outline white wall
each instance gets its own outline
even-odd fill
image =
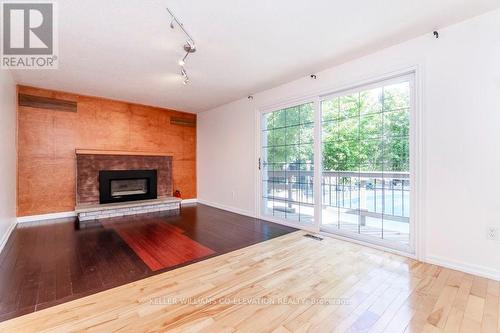
[[[3,247],[8,237],[15,224],[16,218],[16,87],[9,70],[0,69],[0,251]]]
[[[486,226],[500,226],[500,86],[500,11],[498,10],[441,30],[439,39],[433,38],[432,33],[339,66],[317,73],[318,80],[303,78],[255,95],[253,101],[243,99],[200,114],[198,118],[198,197],[201,202],[208,202],[249,214],[255,213],[256,200],[255,175],[256,163],[255,159],[256,129],[255,110],[285,100],[327,90],[331,91],[418,64],[422,83],[422,162],[422,208],[421,216],[423,247],[418,256],[422,259],[500,279],[500,241],[486,241]]]

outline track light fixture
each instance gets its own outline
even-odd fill
[[[186,71],[184,67],[181,67],[181,75],[183,78],[183,84],[186,85],[189,83],[189,78]]]
[[[178,62],[180,66],[184,66],[186,64],[186,60],[189,55],[190,54],[196,52],[196,46],[189,41],[187,41],[185,45],[183,47],[186,52],[186,53],[183,58],[178,61]]]
[[[174,23],[178,25],[187,38],[186,42],[183,46],[183,50],[186,52],[183,58],[179,59],[178,63],[181,68],[181,74],[183,78],[183,84],[189,84],[189,78],[185,69],[186,61],[190,54],[196,52],[196,47],[194,39],[191,36],[186,30],[183,25],[176,17],[168,7],[167,10],[171,17],[170,28],[174,30],[175,26]]]

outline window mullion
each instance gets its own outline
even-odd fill
[[[321,104],[319,96],[314,102],[314,137],[313,141],[314,159],[314,179],[313,183],[314,191],[314,226],[315,230],[319,232],[321,226],[322,220],[322,185],[321,187],[322,179],[322,140],[321,135],[322,135],[321,112]]]

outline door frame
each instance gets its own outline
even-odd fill
[[[313,226],[302,226],[264,215],[262,211],[262,174],[260,169],[255,167],[255,216],[260,219],[317,233],[326,234],[321,231],[322,206],[321,199],[318,204],[317,198],[321,198],[321,125],[321,106],[320,102],[324,97],[391,80],[400,77],[412,75],[412,80],[410,122],[410,181],[411,185],[410,196],[410,241],[411,247],[410,251],[395,247],[388,247],[386,243],[380,243],[369,239],[346,237],[340,234],[329,233],[325,235],[358,243],[413,258],[422,260],[425,256],[425,244],[423,238],[425,227],[423,218],[425,190],[423,184],[425,184],[423,144],[423,128],[424,120],[422,111],[424,86],[423,73],[423,64],[410,65],[404,68],[348,84],[318,91],[294,98],[290,98],[281,102],[255,109],[255,162],[261,158],[261,135],[262,127],[261,118],[262,114],[304,103],[315,102],[314,145],[314,171],[315,216]]]
[[[414,131],[413,133],[414,120],[413,120],[415,100],[415,75],[413,71],[409,73],[403,74],[379,80],[366,84],[343,90],[333,93],[321,96],[320,101],[325,101],[336,97],[367,90],[372,88],[404,82],[409,82],[410,88],[410,135],[409,139],[410,149],[410,182],[411,186],[409,196],[410,205],[409,228],[409,245],[407,246],[399,243],[345,231],[338,229],[320,226],[320,232],[335,234],[342,237],[349,238],[364,242],[371,243],[378,246],[383,246],[394,250],[415,255],[415,224],[411,214],[413,210],[412,200],[415,195],[413,188],[413,183],[415,180],[412,160],[414,159],[413,153]],[[320,113],[322,112],[320,106]]]

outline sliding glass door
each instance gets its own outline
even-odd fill
[[[330,96],[321,101],[322,116],[321,120],[322,136],[322,219],[321,230],[384,244],[398,248],[407,248],[410,244],[410,194],[411,190],[410,175],[410,122],[411,100],[411,77],[403,77],[398,79],[380,83],[372,86]]]
[[[314,183],[313,179],[314,167],[314,103],[310,102],[262,114],[261,119],[261,142],[262,214],[292,224],[305,226],[314,224]]]
[[[260,196],[262,216],[276,221],[318,231],[336,234],[406,251],[413,251],[413,241],[410,209],[412,189],[412,176],[410,168],[410,147],[412,127],[413,74],[398,77],[354,89],[316,98],[308,102],[266,112],[260,114],[261,127]]]

